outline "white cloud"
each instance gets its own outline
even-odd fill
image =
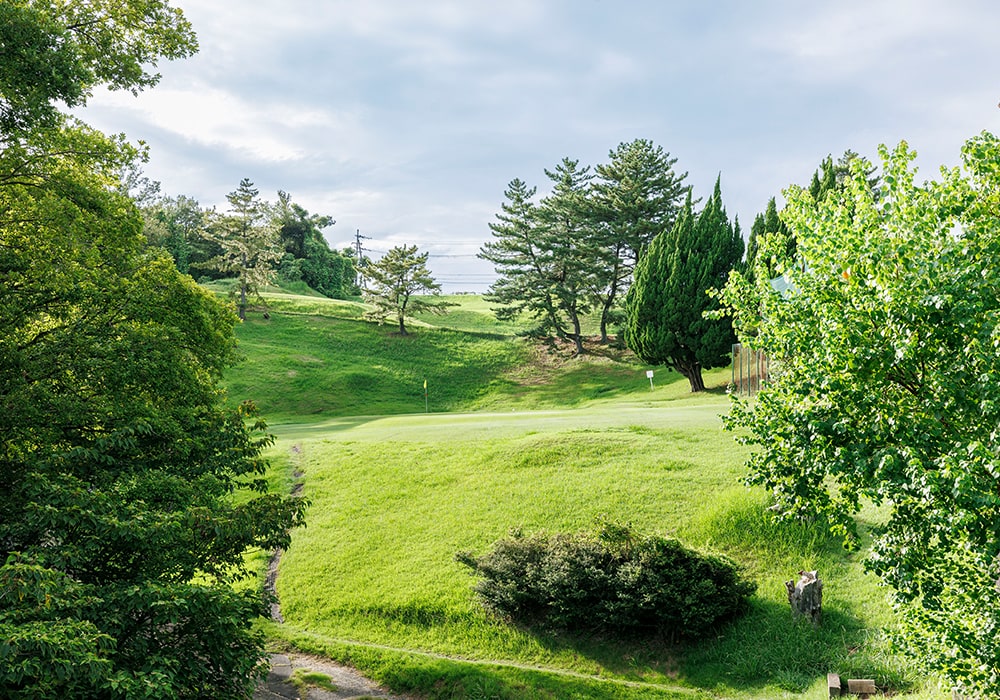
[[[331,111],[316,105],[293,105],[270,102],[247,95],[239,95],[219,87],[196,85],[184,88],[163,85],[136,98],[127,93],[109,93],[94,97],[89,106],[104,113],[114,112],[129,114],[144,123],[203,146],[237,152],[257,161],[274,163],[304,159],[314,152],[317,134],[322,133],[330,141],[359,146],[364,130],[355,116]]]
[[[332,215],[339,222],[327,234],[333,240],[352,238],[356,229],[379,238],[383,247],[408,241],[450,255],[448,241],[486,240],[505,185],[515,176],[546,189],[543,170],[567,155],[593,166],[621,141],[647,137],[680,159],[676,166],[703,195],[721,171],[726,208],[748,227],[766,201],[790,183],[807,179],[822,157],[849,148],[873,156],[875,144],[906,139],[931,166],[955,160],[963,138],[998,125],[1000,45],[991,34],[1000,19],[1000,7],[991,0],[851,0],[817,4],[780,0],[679,3],[656,0],[506,0],[502,3],[465,0],[254,0],[178,0],[199,33],[202,51],[191,60],[162,66],[163,84],[141,96],[98,96],[83,118],[99,127],[149,141],[153,152],[147,176],[163,181],[165,191],[217,202],[245,176],[271,198],[279,187],[312,212]]]

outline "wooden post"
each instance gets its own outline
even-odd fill
[[[868,697],[878,692],[873,679],[848,679],[848,689],[850,693],[864,697]]]
[[[831,672],[828,676],[828,692],[830,698],[840,697],[842,692],[840,676]]]
[[[786,587],[791,608],[794,618],[806,617],[815,625],[819,625],[821,621],[822,605],[822,582],[817,575],[817,571],[799,571],[800,578],[798,582],[791,580],[786,582]]]

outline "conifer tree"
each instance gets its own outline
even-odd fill
[[[760,243],[765,235],[780,235],[786,242],[782,248],[786,257],[791,257],[794,253],[794,237],[779,216],[775,199],[773,196],[768,202],[765,212],[756,216],[752,226],[747,246],[746,259],[744,267],[751,276],[755,269],[755,262]],[[771,259],[763,267],[771,279],[779,274],[777,261]]]
[[[493,263],[499,277],[484,297],[488,302],[495,305],[494,310],[499,320],[510,320],[524,313],[539,323],[538,331],[559,327],[555,300],[547,281],[552,255],[544,248],[538,226],[537,206],[532,200],[537,190],[516,177],[509,184],[505,192],[506,201],[501,204],[501,211],[489,225],[494,238],[484,244],[477,256]]]
[[[552,192],[537,204],[531,201],[536,191],[517,178],[511,182],[505,194],[507,198],[495,223],[489,224],[495,239],[483,246],[479,256],[495,263],[499,278],[486,295],[486,300],[501,305],[494,309],[499,319],[514,318],[524,311],[538,322],[537,333],[549,333],[573,340],[577,355],[583,352],[582,316],[592,309],[596,290],[601,286],[601,270],[609,266],[609,255],[597,239],[589,196],[589,184],[593,176],[588,166],[580,168],[579,161],[565,158],[554,169],[544,171],[553,184]]]
[[[721,182],[717,180],[713,194],[700,214],[695,215],[690,194],[674,226],[656,236],[636,268],[635,280],[626,298],[625,342],[645,362],[675,369],[687,378],[692,392],[705,390],[701,370],[727,365],[734,335],[728,318],[707,318],[705,314],[718,309],[718,302],[709,296],[708,290],[722,288],[729,273],[743,258],[743,243],[738,223],[730,223],[721,201]]]
[[[554,184],[552,192],[542,200],[538,208],[539,239],[548,256],[547,283],[551,289],[557,313],[557,333],[574,341],[576,354],[584,353],[581,317],[592,309],[594,292],[600,285],[601,271],[610,264],[608,251],[600,245],[596,236],[588,198],[590,181],[593,177],[589,166],[581,168],[578,160],[564,158],[553,171],[545,170],[546,175]]]
[[[208,230],[208,236],[222,247],[222,254],[205,264],[221,271],[235,273],[239,281],[238,315],[241,320],[245,320],[248,294],[259,297],[259,290],[272,279],[281,253],[278,243],[278,231],[271,219],[269,207],[259,199],[259,192],[248,178],[244,178],[237,189],[226,196],[231,206],[229,213],[215,216]]]
[[[655,235],[663,230],[671,228],[688,187],[683,182],[688,173],[677,174],[672,170],[677,159],[644,138],[622,144],[609,153],[610,162],[597,166],[591,194],[592,211],[598,227],[595,233],[599,236],[601,245],[607,249],[609,265],[601,271],[601,282],[597,296],[601,314],[601,341],[608,342],[608,324],[618,319],[620,298],[627,290],[636,264]]]
[[[442,288],[433,278],[426,266],[428,253],[417,254],[417,245],[393,247],[380,260],[371,263],[365,268],[369,286],[364,290],[365,301],[373,305],[374,309],[366,314],[366,318],[382,323],[391,317],[397,321],[400,335],[406,335],[405,318],[407,314],[416,312],[447,313],[447,307],[454,305],[443,301],[434,301],[422,295],[429,294],[436,297]]]

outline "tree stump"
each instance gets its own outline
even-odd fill
[[[822,606],[822,582],[817,575],[817,571],[800,571],[798,583],[792,580],[786,582],[788,597],[792,612],[794,618],[806,617],[815,625],[819,625],[821,620]]]

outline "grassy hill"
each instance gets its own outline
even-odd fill
[[[721,427],[728,369],[709,372],[705,382],[716,390],[693,397],[684,378],[658,370],[652,391],[643,367],[624,353],[604,348],[584,358],[511,335],[518,328],[490,326],[488,311],[478,297],[456,297],[461,314],[425,318],[410,337],[360,321],[361,305],[284,294],[270,297],[271,319],[254,316],[238,330],[247,361],[226,376],[232,398],[254,397],[279,438],[271,454],[276,470],[297,473],[311,502],[307,528],[295,532],[277,583],[286,624],[268,628],[276,639],[353,664],[393,688],[431,698],[746,698],[826,697],[826,673],[872,678],[912,697],[937,697],[889,647],[885,633],[893,619],[880,588],[862,574],[856,559],[814,526],[772,524],[765,493],[741,486],[745,453]],[[664,640],[626,640],[525,630],[489,617],[474,601],[471,575],[453,560],[459,549],[481,553],[511,529],[561,531],[589,528],[599,516],[634,524],[639,530],[676,535],[689,544],[725,553],[740,563],[760,586],[747,616],[699,643],[676,648]],[[792,622],[782,582],[815,567],[824,581],[824,625],[818,629]],[[428,379],[429,413],[424,412],[423,379]]]
[[[572,357],[569,344],[556,346],[512,335],[524,327],[513,322],[498,326],[480,296],[460,295],[449,298],[462,306],[445,316],[429,316],[413,325],[413,333],[401,337],[392,325],[380,326],[360,320],[365,307],[358,303],[269,292],[270,319],[253,313],[239,329],[240,345],[246,359],[227,374],[226,383],[232,400],[254,399],[271,423],[300,422],[331,416],[496,410],[522,410],[583,405],[592,400],[628,395],[647,400],[674,398],[687,391],[687,384],[678,374],[657,369],[656,383],[671,387],[669,395],[651,396],[644,366],[624,351],[594,344],[586,357]],[[708,383],[723,387],[729,376],[728,370],[718,370],[708,376]],[[424,380],[427,384],[427,402],[424,398]]]

